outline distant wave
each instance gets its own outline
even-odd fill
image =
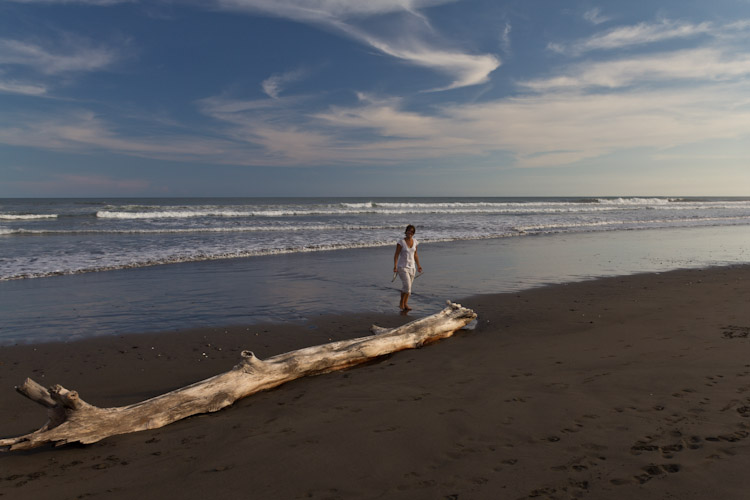
[[[140,212],[115,212],[101,211],[96,213],[98,218],[119,219],[123,220],[132,219],[152,220],[163,219],[218,218],[222,217],[233,218],[275,218],[313,216],[341,216],[365,214],[396,215],[421,214],[509,214],[598,212],[622,210],[621,206],[616,205],[604,206],[590,204],[586,205],[558,204],[488,204],[484,205],[474,204],[405,204],[401,206],[392,205],[384,206],[379,205],[371,208],[323,209],[313,207],[304,209],[269,210],[247,211],[204,211],[200,210],[188,211]]]
[[[155,207],[124,207],[120,210],[113,208],[96,212],[96,217],[104,219],[148,219],[153,220],[166,219],[215,218],[276,218],[318,216],[343,216],[363,214],[396,215],[445,213],[446,214],[488,214],[565,213],[596,212],[641,209],[663,209],[668,210],[716,208],[735,208],[750,207],[750,200],[730,201],[696,201],[687,199],[622,197],[624,198],[604,198],[562,201],[484,201],[478,202],[378,202],[340,203],[331,205],[287,206],[282,205],[274,208],[244,209],[240,207],[233,208],[201,207],[185,208],[179,207],[159,209]]]
[[[95,214],[98,218],[113,219],[153,219],[176,218],[211,217],[248,217],[253,215],[253,212],[244,212],[232,210],[220,211],[189,210],[183,211],[160,211],[138,212],[110,211],[99,211]]]
[[[666,198],[616,198],[612,199],[608,198],[601,198],[596,201],[601,204],[624,205],[628,206],[639,205],[666,205],[670,203],[670,199]]]
[[[44,230],[0,228],[0,234],[36,235],[112,234],[164,234],[221,233],[268,232],[330,231],[340,230],[347,231],[362,231],[393,230],[402,229],[401,226],[385,225],[306,225],[284,226],[253,226],[231,227],[194,228],[135,229],[98,229],[84,230],[80,229],[70,230],[64,230],[48,229]]]
[[[48,219],[56,218],[59,216],[56,214],[4,214],[0,213],[0,220],[6,220],[10,221],[17,220],[25,220]]]

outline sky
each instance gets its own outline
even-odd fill
[[[750,196],[750,0],[230,0],[0,0],[0,197],[277,196]]]

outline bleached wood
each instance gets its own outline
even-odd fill
[[[242,351],[243,360],[229,371],[162,395],[124,407],[100,408],[83,401],[75,391],[70,391],[59,385],[46,388],[29,379],[16,388],[18,392],[48,408],[48,422],[37,431],[14,438],[0,439],[0,451],[29,449],[50,443],[57,446],[72,442],[93,443],[114,435],[159,428],[192,415],[217,411],[247,396],[304,376],[320,374],[343,369],[401,350],[415,348],[450,336],[476,318],[476,314],[470,309],[448,302],[447,307],[436,314],[390,329],[373,326],[374,335],[305,348],[260,360],[250,351]]]

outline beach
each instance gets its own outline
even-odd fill
[[[479,314],[476,327],[424,348],[401,352],[353,369],[298,380],[245,399],[217,413],[193,417],[156,430],[112,437],[98,443],[0,454],[0,496],[7,498],[254,498],[439,498],[482,499],[550,498],[665,499],[746,498],[744,476],[750,439],[750,340],[750,265],[736,265],[609,277],[499,294],[484,294],[459,300]],[[415,310],[411,318],[392,313],[323,314],[302,322],[242,325],[91,338],[80,341],[3,346],[0,364],[0,437],[26,433],[44,424],[45,410],[12,389],[28,376],[45,385],[57,383],[79,392],[85,401],[104,407],[134,403],[231,369],[245,348],[262,358],[310,345],[368,334],[369,325],[394,326],[436,310]]]

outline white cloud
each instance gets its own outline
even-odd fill
[[[431,117],[414,112],[401,111],[402,101],[396,98],[378,99],[361,93],[359,97],[362,105],[355,107],[344,107],[334,106],[330,110],[316,114],[315,118],[337,127],[352,128],[368,128],[378,130],[379,134],[385,137],[410,138],[428,137],[439,135],[440,131],[436,126],[436,121]]]
[[[604,23],[609,21],[613,18],[603,15],[600,8],[597,7],[589,10],[584,13],[583,16],[584,19],[596,25]]]
[[[157,135],[149,134],[138,136],[119,131],[106,119],[86,110],[77,111],[52,111],[48,114],[22,115],[4,114],[4,123],[0,123],[0,143],[17,146],[33,147],[55,151],[92,153],[98,151],[104,151],[156,159],[186,161],[207,161],[216,159],[220,164],[222,155],[228,156],[234,147],[230,141],[205,137],[166,133]]]
[[[32,4],[36,3],[43,4],[81,4],[99,6],[109,6],[122,3],[132,3],[140,0],[6,0],[11,2]]]
[[[705,22],[697,24],[677,21],[666,20],[655,23],[640,23],[636,25],[613,28],[605,32],[571,44],[555,43],[548,44],[552,51],[574,55],[579,55],[586,52],[597,50],[609,50],[653,43],[678,38],[687,38],[715,32],[715,28],[711,23]]]
[[[305,76],[305,71],[301,70],[295,70],[284,73],[273,75],[262,82],[263,91],[270,97],[274,99],[278,99],[281,92],[282,92],[285,85],[299,80]]]
[[[71,72],[81,72],[99,70],[111,65],[118,59],[118,52],[108,47],[95,46],[91,43],[75,37],[67,36],[57,44],[54,48],[24,41],[8,39],[0,39],[0,65],[17,65],[29,67],[41,73],[52,75]]]
[[[6,93],[23,95],[36,96],[46,95],[47,91],[46,86],[40,84],[19,82],[12,80],[6,80],[0,79],[0,93]]]
[[[218,5],[224,9],[257,12],[306,23],[317,24],[344,34],[385,54],[418,66],[429,68],[449,75],[454,79],[450,84],[433,90],[444,90],[480,84],[488,81],[490,73],[500,66],[500,61],[494,56],[489,54],[475,55],[446,47],[447,43],[443,42],[438,46],[415,33],[401,33],[400,39],[380,34],[375,34],[357,24],[357,20],[371,16],[396,13],[404,13],[425,19],[418,11],[419,9],[450,2],[454,0],[217,0]]]
[[[489,79],[489,74],[500,66],[500,61],[493,55],[471,55],[456,51],[444,50],[431,47],[418,41],[413,41],[409,43],[385,41],[350,29],[352,35],[364,41],[373,47],[390,56],[406,61],[415,65],[426,67],[451,75],[454,79],[449,85],[430,90],[436,91],[452,89],[486,83]]]
[[[750,76],[750,54],[725,54],[720,50],[712,48],[694,49],[644,55],[601,62],[587,62],[574,65],[562,73],[550,78],[520,82],[520,86],[536,91],[547,91],[557,89],[582,89],[590,87],[598,87],[616,88],[637,84],[662,82],[673,85],[678,81],[693,80],[697,81],[714,80],[726,80],[741,77]]]
[[[512,29],[510,22],[509,24],[507,21],[500,36],[501,47],[507,56],[511,51],[511,40],[510,36]]]
[[[415,12],[420,9],[457,1],[458,0],[217,0],[217,4],[223,8],[235,10],[257,11],[283,18],[287,18],[305,22],[321,22],[325,23],[335,19],[339,20],[398,12]]]

